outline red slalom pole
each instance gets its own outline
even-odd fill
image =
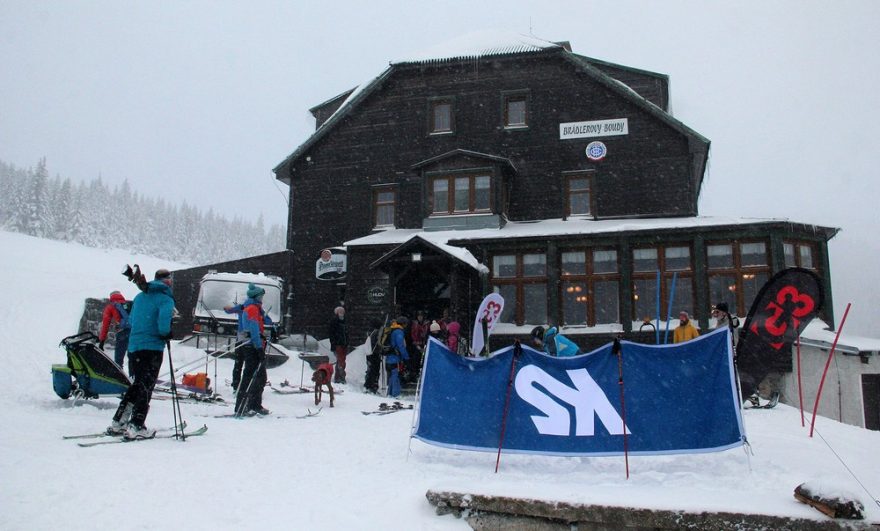
[[[517,360],[521,354],[522,348],[519,340],[516,340],[511,364],[511,368],[509,376],[506,395],[501,427],[498,450],[496,461],[495,473],[497,473],[499,469],[501,452],[506,428],[506,424],[509,408],[512,386],[513,388],[513,381]]]
[[[820,398],[827,372],[829,368],[838,340],[852,303],[848,303],[833,343],[821,378],[815,402],[813,412],[811,423],[811,427],[809,436],[812,438],[814,430],[814,425]]]
[[[801,362],[800,336],[796,340],[797,366],[797,374],[798,388],[799,400],[800,412],[802,427],[805,427],[805,420],[803,402],[803,392],[802,383]]]
[[[628,452],[628,444],[626,423],[625,404],[624,382],[623,375],[622,354],[622,350],[619,337],[616,338],[612,347],[612,354],[616,354],[618,358],[619,376],[619,383],[621,402],[621,407],[623,430],[623,441],[625,460],[626,479],[629,479]]]

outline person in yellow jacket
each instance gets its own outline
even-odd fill
[[[690,321],[688,313],[685,311],[681,311],[679,316],[680,325],[674,329],[674,337],[673,339],[674,343],[679,343],[688,341],[694,339],[699,336],[699,332]]]

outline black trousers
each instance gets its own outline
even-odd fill
[[[262,397],[267,377],[265,362],[265,354],[263,350],[254,347],[252,343],[248,343],[240,347],[244,365],[238,391],[236,397],[236,404],[235,413],[240,414],[262,408]]]
[[[382,362],[382,356],[378,353],[366,355],[367,367],[364,386],[368,391],[377,392],[379,388],[380,367]]]
[[[138,426],[144,426],[152,394],[163,360],[163,351],[142,350],[129,353],[129,363],[134,377],[133,382],[124,395],[114,420],[121,420],[122,415],[129,403],[132,407],[132,413],[130,422]]]

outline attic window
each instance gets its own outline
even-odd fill
[[[505,128],[524,128],[528,126],[528,93],[519,91],[517,92],[503,94],[503,124]]]
[[[440,134],[453,132],[454,128],[453,103],[451,98],[436,98],[429,101],[429,115],[430,119],[429,126],[429,134]]]

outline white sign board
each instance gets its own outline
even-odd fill
[[[569,139],[626,135],[628,134],[628,118],[619,118],[617,119],[577,122],[561,123],[559,126],[560,139],[564,140]]]
[[[345,249],[336,247],[322,250],[316,262],[316,278],[320,280],[337,280],[345,277],[347,270],[347,253]]]

